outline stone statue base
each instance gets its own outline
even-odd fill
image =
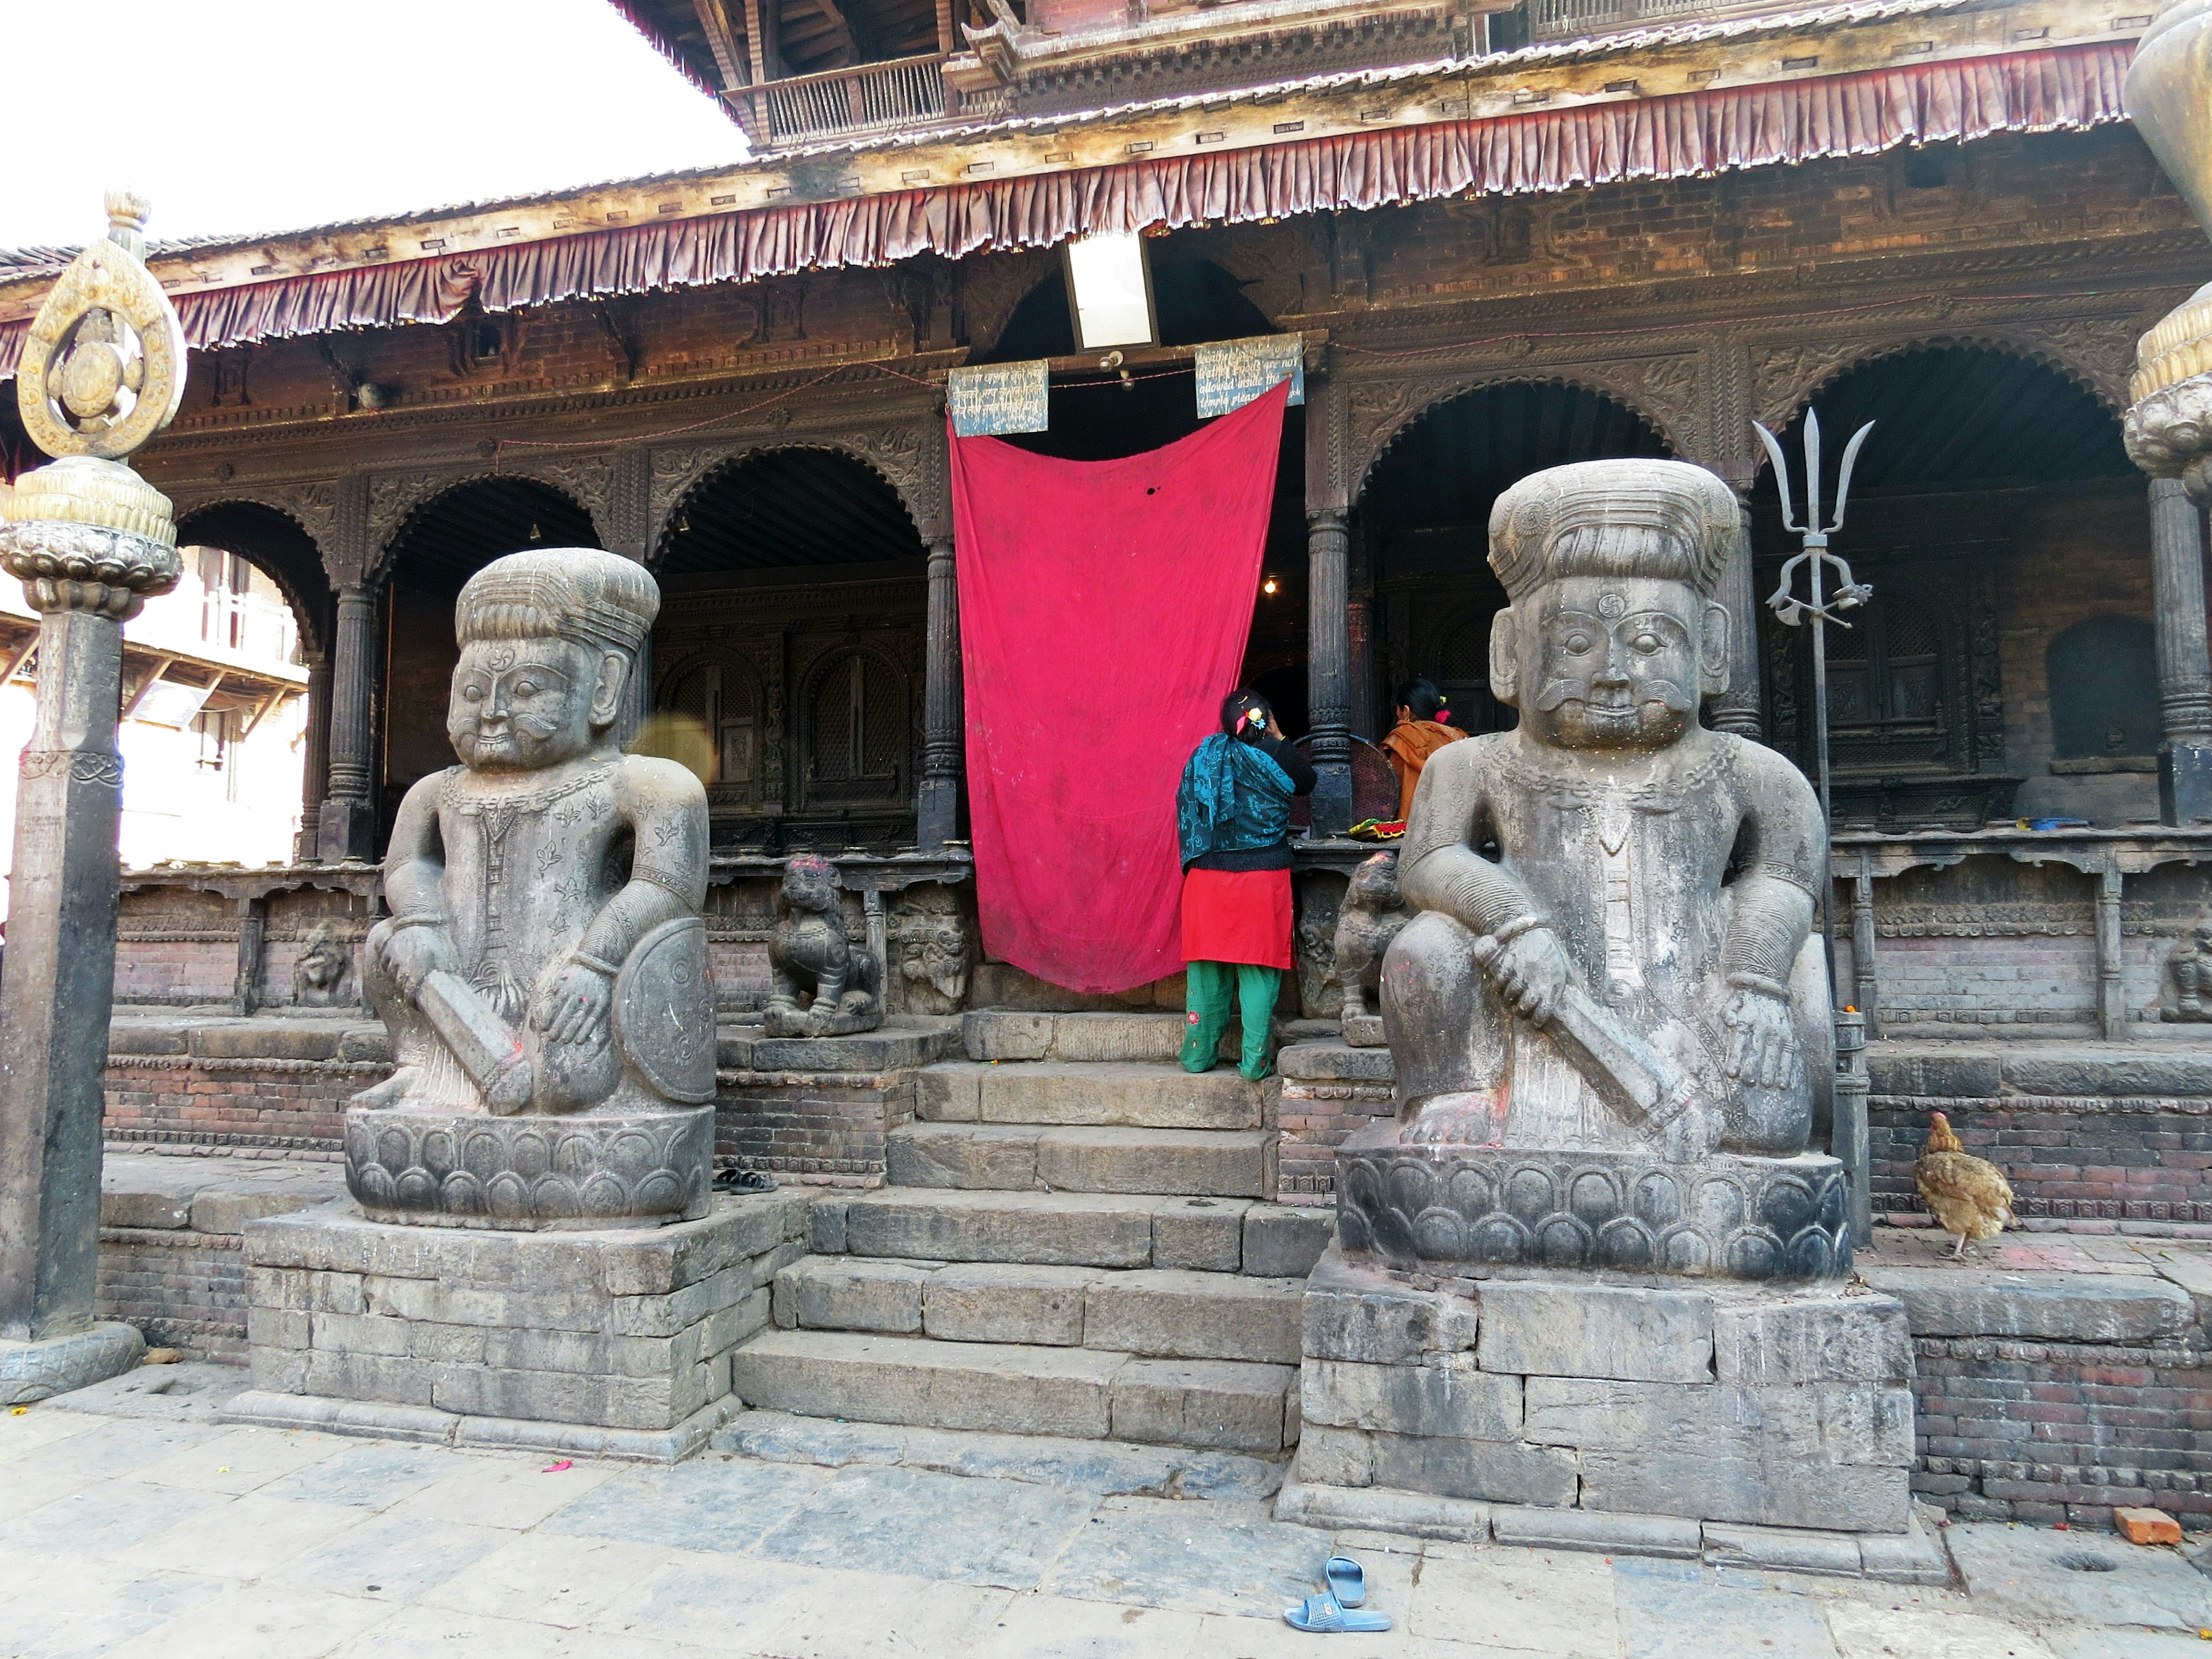
[[[1850,1268],[1849,1208],[1844,1165],[1818,1153],[1779,1159],[1717,1155],[1694,1164],[1671,1164],[1639,1153],[1407,1144],[1395,1123],[1364,1129],[1349,1137],[1337,1152],[1339,1234],[1347,1251],[1370,1252],[1394,1267],[1450,1274],[1483,1267],[1603,1268],[1687,1277],[1810,1282],[1836,1279]]]
[[[763,1025],[766,1035],[774,1038],[811,1039],[856,1036],[878,1030],[884,1022],[880,1006],[847,1008],[797,1007],[772,1004],[763,1012]]]
[[[742,1406],[730,1393],[730,1352],[769,1324],[773,1274],[804,1253],[809,1204],[803,1192],[715,1198],[705,1216],[653,1231],[470,1233],[374,1222],[345,1200],[248,1223],[243,1248],[251,1270],[253,1388],[225,1406],[226,1420],[465,1446],[527,1448],[594,1456],[670,1462],[692,1454]]]
[[[29,1404],[105,1381],[137,1366],[147,1347],[139,1331],[129,1324],[101,1322],[71,1335],[34,1341],[0,1340],[0,1406]]]
[[[1915,1449],[1911,1346],[1903,1305],[1892,1297],[1735,1283],[1599,1284],[1588,1273],[1549,1272],[1435,1285],[1332,1247],[1311,1274],[1304,1297],[1301,1443],[1282,1518],[1365,1514],[1370,1526],[1455,1510],[1454,1526],[1494,1526],[1499,1540],[1696,1557],[1725,1542],[1744,1552],[1763,1547],[1757,1528],[1790,1528],[1797,1565],[1858,1572],[1869,1539],[1893,1555],[1911,1520],[1908,1473]]]
[[[611,1112],[504,1116],[356,1108],[345,1115],[344,1143],[347,1185],[368,1219],[382,1222],[507,1231],[551,1231],[655,1226],[706,1215],[712,1169],[714,1108],[703,1106]]]
[[[1347,1046],[1354,1048],[1383,1048],[1389,1045],[1379,1013],[1344,1017],[1341,1022],[1341,1038]]]

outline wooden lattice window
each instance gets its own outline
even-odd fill
[[[897,800],[904,795],[903,775],[911,748],[905,678],[893,665],[866,652],[853,652],[836,659],[820,675],[810,711],[808,775],[811,793],[820,801],[840,802]]]
[[[671,690],[665,706],[707,735],[714,768],[708,781],[719,794],[741,801],[750,800],[757,778],[759,750],[759,724],[756,696],[750,677],[732,666],[710,661],[684,672]]]

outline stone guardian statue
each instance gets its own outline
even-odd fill
[[[1725,689],[1729,617],[1712,596],[1738,537],[1739,503],[1717,476],[1681,462],[1622,459],[1560,466],[1526,478],[1498,498],[1490,520],[1491,560],[1511,601],[1492,627],[1491,688],[1521,715],[1517,729],[1448,745],[1424,769],[1399,858],[1398,881],[1418,915],[1389,945],[1379,995],[1401,1101],[1389,1152],[1428,1147],[1440,1182],[1452,1167],[1456,1217],[1405,1215],[1401,1254],[1819,1278],[1845,1261],[1840,1165],[1804,1154],[1833,1072],[1826,969],[1812,924],[1823,861],[1818,799],[1801,773],[1778,753],[1699,725],[1700,701]],[[1347,1168],[1343,1184],[1354,1235],[1363,1194],[1387,1209],[1412,1205],[1421,1182]],[[1541,1184],[1519,1148],[1553,1153]]]
[[[780,1037],[819,1037],[852,1035],[878,1029],[884,1020],[882,964],[868,947],[848,939],[840,901],[842,881],[835,862],[818,854],[802,854],[788,859],[778,892],[776,921],[770,945],[771,994],[763,1018],[768,1036]]]
[[[351,1103],[346,1135],[349,1185],[375,1218],[514,1227],[635,1224],[704,1213],[709,1174],[714,1048],[713,995],[701,909],[707,884],[708,802],[696,775],[673,762],[621,753],[614,732],[626,683],[659,608],[658,586],[641,565],[603,551],[561,548],[496,559],[467,582],[456,605],[460,657],[451,683],[447,730],[462,763],[416,783],[398,811],[383,876],[390,916],[372,928],[363,947],[362,989],[391,1034],[397,1070]]]

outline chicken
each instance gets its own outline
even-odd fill
[[[1966,1154],[1943,1113],[1933,1113],[1929,1136],[1916,1166],[1916,1185],[1940,1224],[1957,1239],[1952,1256],[1962,1259],[1968,1242],[1994,1237],[2015,1221],[2013,1192],[2002,1171],[1989,1162]]]

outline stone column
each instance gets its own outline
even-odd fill
[[[15,392],[26,434],[55,460],[17,478],[0,533],[0,568],[19,579],[40,622],[35,723],[18,766],[8,972],[0,986],[0,1404],[37,1400],[116,1375],[136,1363],[144,1344],[132,1327],[94,1322],[104,1079],[112,1000],[122,763],[117,750],[124,622],[180,577],[172,504],[124,463],[174,417],[185,381],[185,341],[173,309],[143,264],[145,202],[120,191],[107,197],[108,237],[80,252],[51,290],[25,337]]]
[[[1308,511],[1310,756],[1319,775],[1311,805],[1316,836],[1340,835],[1352,823],[1349,726],[1350,621],[1347,605],[1348,514],[1341,508],[1322,507]]]
[[[2185,825],[2212,816],[2212,659],[2209,659],[2201,509],[2178,477],[2154,477],[2149,481],[2156,655],[2163,729],[2159,759],[2161,819],[2169,825]]]
[[[954,544],[948,535],[929,543],[923,758],[918,801],[917,843],[925,849],[958,837],[963,738],[962,668]]]
[[[173,587],[181,569],[173,547],[127,531],[38,518],[0,527],[0,564],[24,580],[27,600],[41,615],[35,725],[19,765],[7,973],[0,988],[0,1402],[34,1399],[113,1375],[134,1363],[143,1345],[130,1326],[94,1323],[104,1082],[113,975],[121,761],[116,747],[122,656],[121,625],[150,594]],[[28,484],[76,466],[108,469],[153,495],[119,464],[76,457],[27,476],[17,485],[16,514],[40,513]]]
[[[1718,597],[1728,611],[1729,622],[1729,672],[1728,690],[1711,702],[1711,723],[1713,729],[1758,741],[1763,740],[1761,669],[1758,627],[1759,617],[1753,572],[1748,505],[1745,503],[1735,550],[1723,579]]]
[[[338,588],[334,659],[331,672],[330,718],[327,739],[327,793],[320,808],[319,851],[322,862],[372,859],[375,831],[372,765],[375,596],[357,583]]]
[[[327,653],[318,650],[304,653],[307,677],[304,765],[302,775],[301,816],[294,857],[301,862],[313,861],[319,853],[320,811],[328,788],[331,672]]]

